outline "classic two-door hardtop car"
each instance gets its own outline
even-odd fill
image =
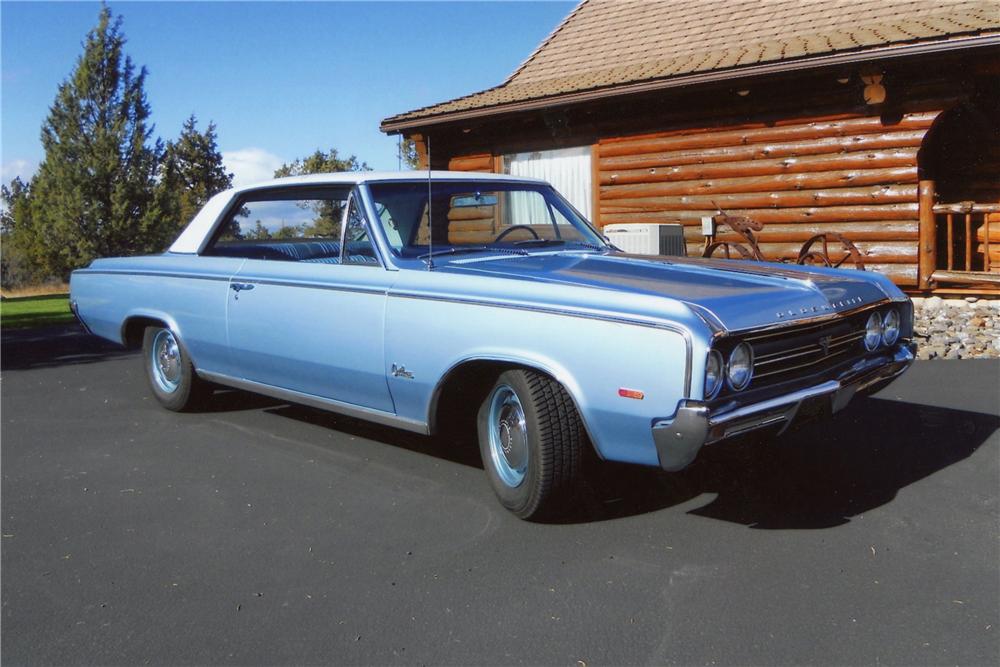
[[[486,473],[503,506],[524,518],[562,511],[573,502],[586,446],[603,459],[680,470],[692,461],[702,446],[758,429],[783,430],[802,412],[827,413],[842,409],[855,394],[875,391],[913,363],[912,305],[894,284],[880,274],[809,267],[672,257],[630,256],[618,251],[551,187],[542,180],[451,172],[387,174],[370,172],[290,178],[229,190],[212,198],[163,255],[100,259],[71,275],[71,306],[85,327],[99,336],[141,349],[153,394],[169,410],[193,409],[215,385],[239,388],[428,435],[467,425],[476,431]]]

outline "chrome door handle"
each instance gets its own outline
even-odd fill
[[[230,288],[238,293],[238,292],[246,290],[250,290],[254,289],[254,285],[249,283],[242,283],[230,282]]]

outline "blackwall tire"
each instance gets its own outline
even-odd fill
[[[586,440],[581,420],[571,397],[559,383],[545,375],[532,370],[508,370],[500,375],[480,407],[477,420],[479,444],[485,470],[498,499],[511,512],[523,519],[552,519],[564,514],[571,506],[581,482],[581,463]]]

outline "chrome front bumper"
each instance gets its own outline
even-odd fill
[[[872,359],[862,360],[842,373],[840,377],[800,390],[748,405],[729,404],[712,411],[704,402],[687,400],[681,402],[673,418],[655,421],[652,431],[660,465],[664,470],[673,471],[680,470],[692,462],[701,446],[774,425],[782,432],[793,422],[803,404],[812,401],[827,401],[832,413],[842,410],[858,392],[877,390],[903,373],[913,362],[916,350],[914,343],[900,343],[891,353]]]

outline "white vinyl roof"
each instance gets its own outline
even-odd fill
[[[426,181],[429,173],[432,181],[476,180],[506,182],[529,182],[546,183],[538,179],[506,175],[474,172],[439,171],[405,171],[389,172],[363,171],[319,174],[281,178],[251,184],[225,190],[212,197],[192,220],[169,248],[170,252],[193,254],[200,252],[215,224],[233,199],[243,193],[262,189],[299,186],[352,185],[370,182],[399,181]]]

